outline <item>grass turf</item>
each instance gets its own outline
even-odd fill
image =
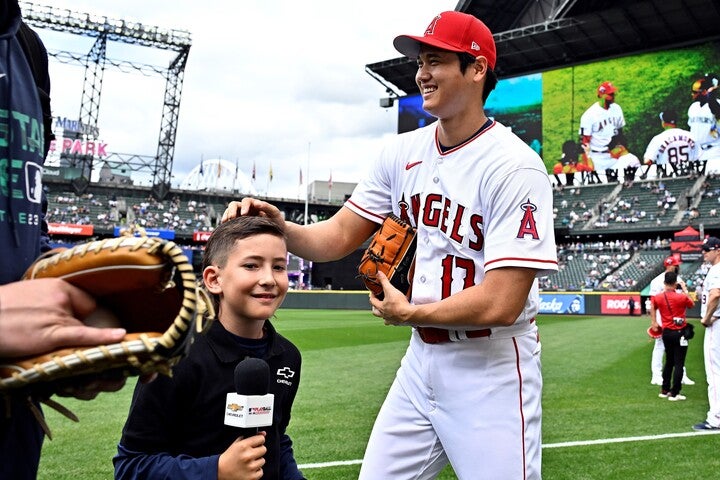
[[[550,480],[703,479],[715,478],[720,470],[720,435],[670,436],[691,433],[690,426],[704,419],[707,407],[702,350],[703,329],[699,327],[688,352],[687,371],[697,384],[682,388],[689,400],[672,403],[657,397],[658,387],[650,385],[649,361],[653,345],[645,333],[648,323],[647,317],[543,316],[538,318],[543,348],[544,391],[543,396],[543,477]],[[296,458],[301,465],[349,461],[349,464],[303,469],[306,476],[313,480],[341,480],[358,478],[359,464],[372,424],[405,350],[409,336],[408,328],[384,326],[381,321],[364,311],[293,310],[281,309],[272,323],[301,349],[304,369],[289,431],[294,443]],[[112,479],[112,460],[129,405],[134,382],[132,378],[121,392],[102,395],[90,402],[59,399],[81,417],[78,425],[45,408],[55,440],[45,442],[38,480]],[[449,466],[438,478],[445,480],[456,478]],[[588,445],[563,445],[582,441],[599,441]]]

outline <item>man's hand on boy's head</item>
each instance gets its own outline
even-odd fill
[[[260,216],[269,218],[281,226],[284,226],[284,220],[281,212],[276,206],[264,201],[249,197],[245,197],[240,201],[233,201],[229,203],[221,219],[221,224],[233,218],[244,216]]]

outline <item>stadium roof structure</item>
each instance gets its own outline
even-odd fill
[[[506,0],[460,0],[454,10],[472,14],[483,20],[494,34],[498,56],[496,72],[499,78],[512,77],[609,58],[650,51],[693,45],[720,38],[720,2],[713,0]],[[386,87],[389,95],[402,96],[393,86],[407,94],[419,93],[414,78],[416,69],[414,60],[402,57],[366,65],[366,71]],[[419,34],[421,27],[415,32],[397,32]]]

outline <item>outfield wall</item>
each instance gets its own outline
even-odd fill
[[[541,297],[540,313],[553,314],[584,315],[630,315],[629,302],[631,297],[635,302],[635,315],[645,314],[644,301],[649,297],[643,296],[638,292],[542,292]],[[348,291],[326,290],[294,291],[290,290],[283,304],[283,308],[314,309],[369,310],[368,291]],[[691,318],[700,318],[700,306],[697,301],[695,307],[689,310],[687,316]]]
[[[284,308],[313,309],[332,309],[355,310],[370,310],[369,297],[369,292],[365,291],[318,290],[290,290],[282,306]]]

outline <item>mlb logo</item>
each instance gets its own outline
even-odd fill
[[[41,203],[42,191],[42,168],[39,164],[33,163],[25,163],[25,191],[27,200],[33,203]]]

